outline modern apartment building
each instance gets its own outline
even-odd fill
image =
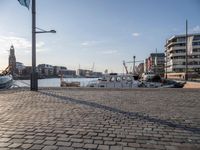
[[[56,76],[71,77],[76,77],[76,70],[70,70],[63,66],[54,66],[54,75]]]
[[[77,76],[81,77],[94,78],[102,77],[103,73],[102,75],[102,72],[93,72],[92,70],[78,69],[77,72]]]
[[[39,76],[42,75],[46,77],[49,76],[53,76],[54,74],[54,69],[52,65],[46,64],[39,64],[37,67],[39,75]]]
[[[165,70],[166,72],[165,76],[166,75],[169,78],[180,78],[184,79],[185,78],[186,58],[186,35],[175,35],[168,39],[165,46],[166,66]],[[196,34],[189,34],[188,37],[187,48],[188,46],[188,75],[189,77],[193,75],[198,74],[200,73],[200,33]]]
[[[144,65],[145,70],[143,71],[148,72],[152,72],[156,74],[158,74],[162,76],[164,76],[164,68],[165,58],[165,54],[163,53],[151,53],[149,57],[146,59],[145,60],[145,67]]]

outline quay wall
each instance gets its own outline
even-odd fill
[[[200,88],[200,82],[186,82],[186,85],[185,83],[184,88]]]

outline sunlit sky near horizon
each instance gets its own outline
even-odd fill
[[[137,60],[144,60],[150,53],[155,52],[157,47],[158,52],[164,52],[164,46],[166,39],[174,35],[185,33],[185,20],[188,19],[189,25],[189,33],[200,33],[200,0],[36,0],[37,9],[37,27],[47,30],[54,29],[58,32],[55,34],[41,34],[37,35],[37,64],[45,63],[46,64],[66,66],[69,69],[78,69],[79,67],[85,69],[91,69],[94,62],[94,70],[103,72],[106,68],[110,72],[123,72],[122,60],[131,61],[134,54]],[[5,68],[8,64],[9,47],[13,44],[15,48],[16,58],[18,62],[22,62],[26,65],[31,65],[31,10],[21,6],[17,0],[0,0],[0,69]]]

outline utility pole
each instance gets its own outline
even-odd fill
[[[38,79],[37,81],[38,75],[36,71],[36,31],[35,33],[36,25],[36,0],[32,0],[32,66],[31,81],[31,91],[37,91],[38,89]]]
[[[136,56],[133,56],[133,72],[132,70],[133,74],[134,76],[135,74],[135,60]]]
[[[156,54],[154,62],[155,61],[154,63],[155,67],[155,73],[157,76],[157,71],[158,73],[157,68],[157,58],[158,60],[157,55],[157,47],[156,50]]]
[[[186,63],[185,61],[185,81],[189,80],[188,79],[188,22],[186,19],[186,38],[185,36],[186,40],[186,46],[185,59]]]
[[[166,54],[165,59],[165,77],[167,80],[167,67],[168,58],[168,54],[167,50],[168,52],[167,43],[167,39],[166,41],[166,51],[165,56]]]

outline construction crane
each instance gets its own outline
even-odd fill
[[[12,66],[8,66],[5,70],[2,71],[2,73],[0,73],[1,76],[6,75],[7,75],[11,74]]]
[[[95,64],[94,61],[91,69],[92,72],[94,72],[94,68]]]
[[[126,64],[125,60],[124,62],[123,60],[123,64],[126,71],[126,74],[128,74],[128,70]]]
[[[127,75],[128,73],[128,72],[127,68],[126,63],[132,63],[133,64],[132,73],[134,76],[135,74],[135,69],[136,71],[135,67],[135,63],[138,62],[143,62],[145,61],[141,60],[136,61],[135,58],[137,57],[133,56],[133,61],[126,61],[128,62],[123,61],[123,64],[126,70]]]

